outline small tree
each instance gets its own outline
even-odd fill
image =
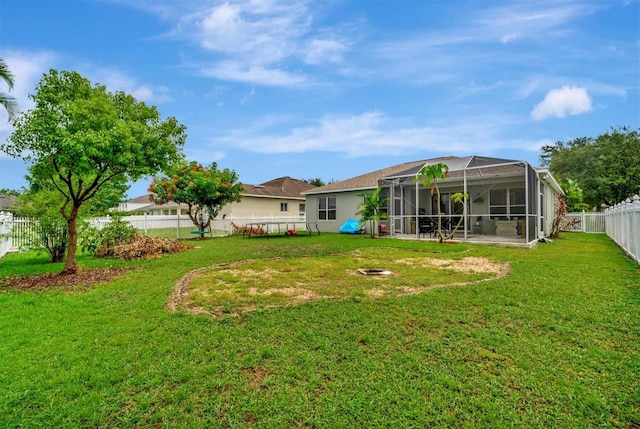
[[[60,216],[58,204],[61,198],[60,194],[56,191],[43,189],[36,192],[30,192],[20,195],[17,199],[15,204],[16,214],[22,216],[29,218],[32,223],[35,233],[27,238],[27,245],[38,248],[44,248],[50,256],[51,262],[62,262],[68,245],[68,230],[64,219]]]
[[[586,210],[589,210],[589,205],[583,202],[584,196],[583,189],[579,187],[578,182],[571,179],[567,179],[563,184],[564,189],[566,198],[564,200],[567,206],[567,211],[572,212],[578,212]]]
[[[20,157],[30,164],[30,173],[39,180],[48,181],[63,197],[60,213],[67,223],[69,243],[62,275],[77,272],[76,256],[77,248],[77,221],[80,209],[86,202],[94,198],[105,185],[114,181],[122,183],[156,173],[182,157],[180,149],[186,138],[185,127],[172,118],[161,120],[157,109],[149,106],[122,92],[109,93],[103,85],[92,85],[90,81],[76,72],[52,70],[43,76],[31,97],[36,104],[33,109],[19,116],[12,122],[15,128],[8,143],[0,145],[0,149],[13,157]]]
[[[211,221],[218,216],[220,210],[226,205],[240,200],[244,188],[242,184],[238,182],[238,176],[235,171],[227,169],[218,170],[216,162],[206,168],[194,161],[193,161],[188,163],[182,163],[166,177],[155,177],[148,190],[152,193],[152,199],[157,204],[163,204],[170,201],[187,204],[189,217],[200,233],[201,239],[206,230],[210,228]]]
[[[371,237],[374,238],[376,232],[375,227],[375,223],[386,218],[386,214],[380,210],[385,207],[388,200],[388,198],[380,198],[380,194],[383,188],[379,187],[371,194],[367,194],[363,193],[358,195],[363,197],[363,202],[359,204],[359,209],[355,214],[361,216],[361,225],[369,221],[370,227]]]
[[[444,234],[442,230],[442,213],[440,205],[440,191],[438,185],[438,180],[445,180],[448,175],[448,165],[441,163],[430,165],[422,167],[417,176],[414,182],[421,182],[426,187],[430,187],[430,196],[437,195],[437,212],[438,218],[437,229],[437,233],[440,243],[451,238],[463,223],[466,216],[466,201],[468,198],[468,193],[455,193],[450,196],[454,203],[462,203],[463,207],[463,213],[453,230],[448,234]]]

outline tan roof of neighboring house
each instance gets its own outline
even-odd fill
[[[140,196],[127,200],[127,203],[149,203],[152,201],[150,197],[150,194],[147,194]]]
[[[304,199],[303,192],[314,189],[317,187],[301,180],[300,180],[285,176],[286,177],[277,178],[263,183],[259,185],[242,184],[245,188],[245,192],[243,192],[243,196],[272,197],[277,198],[285,198]]]
[[[316,186],[300,180],[285,176],[286,177],[277,178],[263,183],[259,185],[253,185],[243,184],[245,191],[241,194],[244,196],[251,196],[273,198],[305,199],[301,192],[316,188]],[[138,211],[147,211],[165,209],[172,209],[180,207],[187,208],[186,204],[179,205],[172,201],[158,206],[149,200],[149,195],[144,195],[126,201],[129,203],[148,203],[148,205],[135,210]]]
[[[136,211],[149,212],[155,210],[164,210],[182,208],[187,209],[189,205],[177,203],[173,201],[170,201],[166,203],[158,205],[152,202],[148,201],[149,205],[138,208]]]

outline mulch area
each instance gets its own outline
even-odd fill
[[[132,269],[131,268],[119,267],[108,267],[106,268],[99,268],[79,270],[74,274],[61,275],[57,273],[53,274],[46,274],[31,276],[13,276],[6,278],[0,279],[0,290],[5,289],[15,289],[37,291],[41,291],[53,289],[80,289],[106,283]]]

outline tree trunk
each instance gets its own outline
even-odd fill
[[[73,205],[70,215],[67,218],[67,224],[69,236],[68,237],[68,247],[63,270],[60,274],[62,275],[75,274],[78,270],[76,261],[77,245],[77,233],[76,222],[79,206]]]

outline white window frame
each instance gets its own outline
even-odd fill
[[[337,198],[334,194],[329,196],[324,196],[318,197],[318,221],[335,221],[337,218]],[[322,201],[324,201],[324,208],[322,202]],[[333,217],[331,217],[331,213],[333,213]],[[331,202],[334,202],[332,207]]]

